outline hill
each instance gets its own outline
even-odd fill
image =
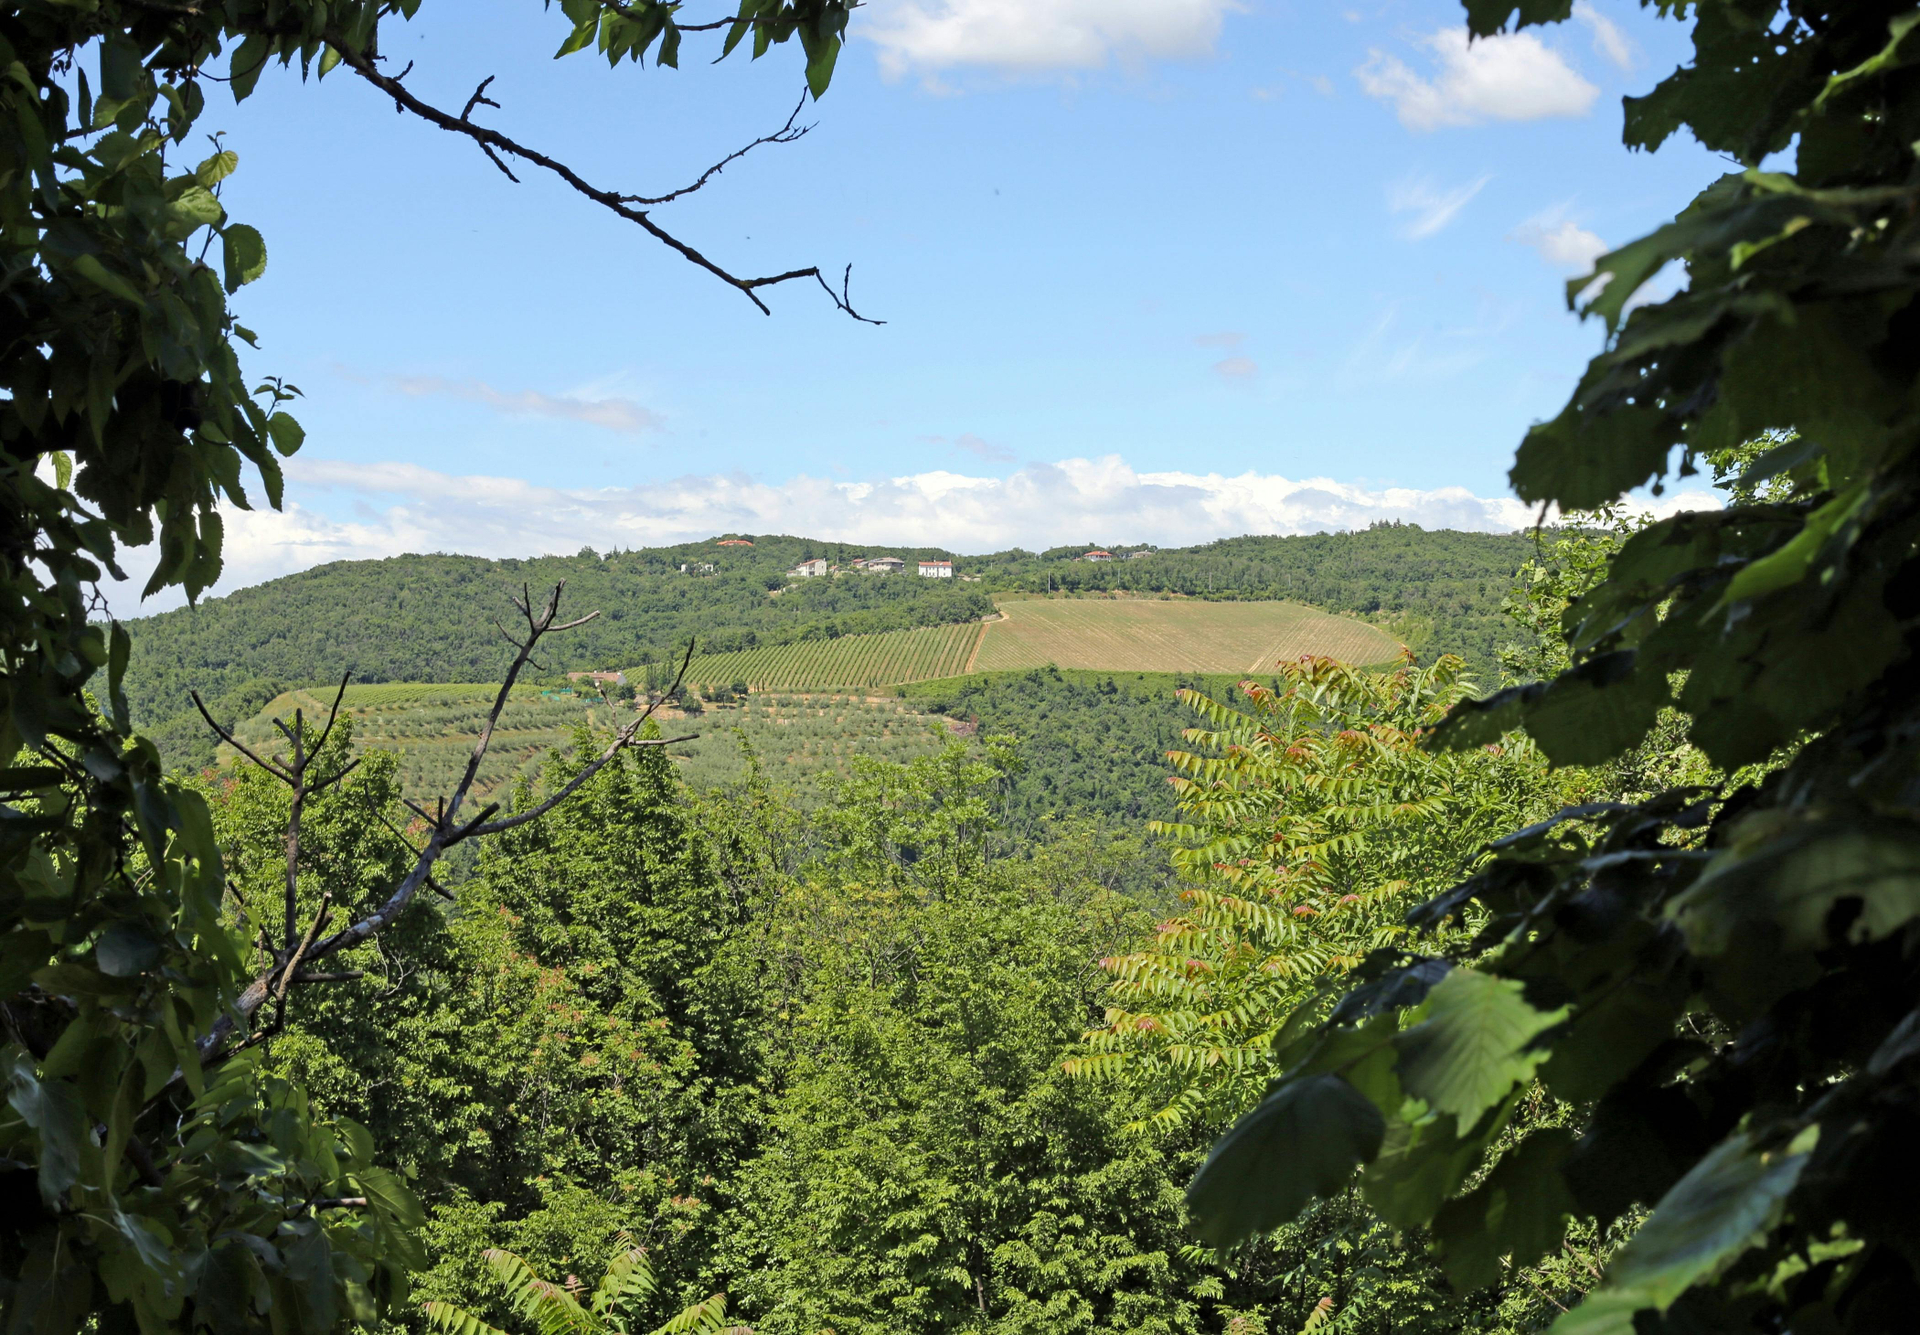
[[[998,600],[1001,618],[987,625],[973,668],[985,672],[1053,666],[1115,672],[1257,673],[1277,661],[1314,653],[1364,665],[1387,661],[1399,654],[1400,642],[1375,626],[1289,602],[1255,601],[1223,602],[1135,598],[1018,598]]]
[[[708,542],[642,550],[506,561],[437,554],[332,564],[134,622],[128,690],[137,723],[177,763],[200,764],[212,757],[211,738],[186,701],[188,688],[199,688],[224,721],[248,717],[285,690],[326,682],[347,668],[371,682],[486,681],[501,669],[506,653],[492,622],[513,616],[507,594],[568,580],[567,608],[602,611],[600,619],[551,642],[543,661],[550,672],[664,662],[692,634],[714,654],[896,630],[964,624],[991,613],[993,595],[1055,591],[1171,593],[1196,601],[1285,600],[1368,621],[1423,653],[1462,652],[1490,680],[1495,647],[1505,632],[1498,608],[1515,571],[1533,550],[1530,538],[1385,526],[1353,533],[1239,538],[1099,564],[1078,559],[1092,544],[964,557],[932,548],[869,547],[754,534],[751,547]],[[785,573],[804,558],[823,557],[836,564],[883,553],[911,560],[939,556],[980,582],[857,575],[794,581]]]

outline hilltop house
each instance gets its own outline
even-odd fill
[[[1089,562],[1108,562],[1115,559],[1110,552],[1096,549],[1087,552],[1079,559]]]
[[[891,574],[903,571],[906,563],[900,558],[889,556],[868,559],[863,567],[868,573],[885,574]]]
[[[823,558],[814,558],[803,561],[787,572],[788,576],[797,578],[818,577],[823,577],[829,574],[828,562]]]
[[[728,539],[718,540],[716,545],[733,547],[738,546],[751,547],[755,546],[751,540],[737,539]]]
[[[918,572],[921,577],[932,578],[952,578],[954,572],[951,561],[939,560],[923,560],[918,562]]]

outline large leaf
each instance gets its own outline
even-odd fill
[[[1338,1075],[1320,1074],[1288,1082],[1238,1121],[1215,1146],[1187,1189],[1187,1200],[1195,1232],[1213,1248],[1223,1249],[1295,1219],[1313,1198],[1335,1194],[1347,1184],[1357,1166],[1371,1160],[1380,1149],[1386,1122],[1375,1105]]]
[[[1529,1047],[1535,1038],[1564,1018],[1565,1011],[1541,1012],[1524,1000],[1521,983],[1469,969],[1456,969],[1435,987],[1424,1004],[1425,1019],[1398,1037],[1400,1081],[1408,1094],[1423,1100],[1437,1112],[1454,1115],[1462,1132],[1507,1097],[1515,1085],[1530,1078],[1549,1053]]]
[[[1920,915],[1920,829],[1909,822],[1864,816],[1854,822],[1838,819],[1781,826],[1777,820],[1754,818],[1690,888],[1673,901],[1667,911],[1698,955],[1724,954],[1738,939],[1760,933],[1765,941],[1796,951],[1818,950],[1836,939],[1859,943],[1885,939]]]

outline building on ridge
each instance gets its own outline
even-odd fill
[[[828,562],[823,558],[814,558],[803,561],[787,572],[788,576],[796,578],[823,577],[829,573]]]
[[[904,560],[890,556],[867,559],[863,568],[870,573],[883,574],[893,574],[904,570],[905,566]]]
[[[753,547],[754,543],[750,540],[734,538],[718,540],[716,546],[736,546]]]
[[[1108,562],[1114,559],[1113,555],[1108,551],[1096,549],[1087,552],[1079,559],[1088,562]]]
[[[920,560],[918,564],[918,572],[921,577],[932,578],[952,578],[954,573],[953,566],[950,561],[940,560]]]

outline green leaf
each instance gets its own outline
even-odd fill
[[[274,446],[282,456],[290,456],[297,452],[304,442],[304,430],[294,417],[284,412],[277,412],[267,419],[267,432]]]
[[[1526,1267],[1560,1244],[1569,1218],[1579,1210],[1560,1170],[1574,1143],[1573,1133],[1565,1128],[1551,1128],[1536,1132],[1507,1154],[1474,1192],[1443,1205],[1432,1221],[1448,1280],[1459,1290],[1474,1290],[1498,1281],[1504,1261],[1516,1268]]]
[[[1409,1094],[1423,1100],[1437,1112],[1453,1114],[1462,1133],[1507,1097],[1516,1084],[1527,1080],[1550,1053],[1528,1047],[1537,1036],[1563,1019],[1566,1011],[1540,1012],[1524,1000],[1521,983],[1465,968],[1452,970],[1431,992],[1423,1006],[1427,1018],[1398,1037],[1400,1082]]]
[[[1768,945],[1795,951],[1815,951],[1834,943],[1832,929],[1844,921],[1840,938],[1855,945],[1888,938],[1920,915],[1920,830],[1908,822],[1876,817],[1792,823],[1755,816],[1736,832],[1733,844],[1718,854],[1697,881],[1669,904],[1666,915],[1679,925],[1696,955],[1718,956],[1757,931]],[[1858,910],[1842,920],[1835,912],[1845,903]]]
[[[133,977],[145,972],[160,959],[163,947],[143,922],[129,920],[113,924],[100,937],[95,948],[95,958],[101,972],[111,977]]]
[[[1632,649],[1594,656],[1556,679],[1537,697],[1522,705],[1526,731],[1555,765],[1597,766],[1638,744],[1657,721],[1660,709],[1672,702],[1665,674],[1651,668],[1635,672],[1636,656]]]
[[[1750,563],[1730,581],[1720,600],[1722,606],[1764,595],[1802,580],[1833,534],[1859,511],[1870,496],[1867,479],[1863,479],[1810,514],[1800,532],[1773,552]]]
[[[236,292],[238,288],[259,278],[265,271],[267,264],[267,253],[264,241],[257,229],[245,224],[231,224],[222,231],[223,264],[225,287],[229,293]]]
[[[70,268],[74,272],[108,293],[141,307],[146,306],[145,298],[124,278],[108,269],[94,255],[84,254],[76,257],[70,262]]]
[[[225,217],[225,211],[211,191],[199,185],[193,185],[180,193],[168,206],[169,215],[176,221],[190,228],[217,224]]]
[[[40,1082],[25,1054],[16,1058],[8,1078],[8,1103],[40,1137],[38,1181],[43,1199],[51,1206],[57,1205],[73,1185],[80,1180],[82,1151],[90,1130],[89,1121],[73,1087],[65,1081]]]
[[[203,161],[196,169],[195,178],[201,186],[211,188],[232,174],[237,169],[238,159],[237,153],[230,150],[221,150]]]
[[[1350,1179],[1355,1168],[1378,1154],[1386,1125],[1378,1109],[1340,1076],[1324,1074],[1288,1082],[1238,1121],[1215,1146],[1187,1189],[1187,1201],[1195,1234],[1218,1251],[1294,1219],[1314,1197],[1336,1194]]]
[[[72,456],[66,451],[53,451],[50,456],[54,472],[56,487],[65,491],[70,485],[73,472]]]
[[[1665,1195],[1609,1268],[1604,1287],[1554,1324],[1549,1335],[1631,1335],[1634,1312],[1650,1309],[1663,1312],[1692,1286],[1719,1273],[1772,1229],[1819,1136],[1819,1126],[1810,1126],[1783,1150],[1760,1151],[1745,1133],[1735,1134],[1708,1154]]]

